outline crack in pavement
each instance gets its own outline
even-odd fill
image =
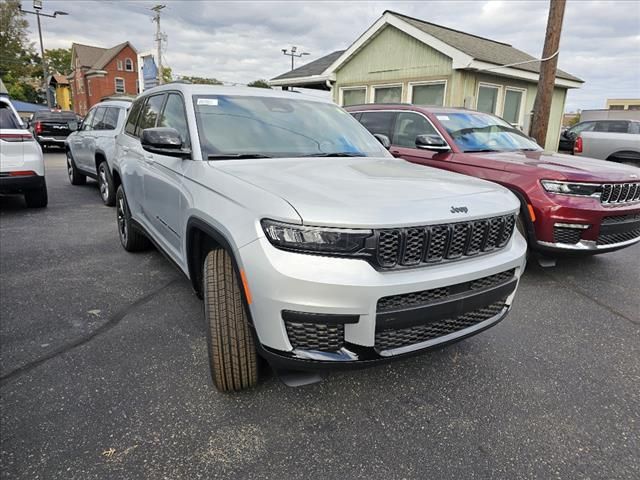
[[[113,315],[102,325],[92,332],[80,338],[53,351],[42,357],[15,369],[0,378],[0,387],[4,386],[9,382],[27,373],[48,361],[58,356],[66,353],[89,342],[96,337],[108,331],[118,325],[127,315],[140,306],[150,301],[160,293],[167,288],[181,280],[182,279],[178,277],[150,292],[140,298],[117,312]]]

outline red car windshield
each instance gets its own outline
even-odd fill
[[[530,150],[542,150],[535,142],[519,130],[497,117],[491,115],[475,112],[461,112],[457,113],[436,114],[436,118],[442,124],[459,148],[465,152],[505,151]]]

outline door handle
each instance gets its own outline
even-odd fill
[[[145,154],[143,157],[145,162],[148,163],[153,163],[154,161],[153,155],[151,154]]]
[[[128,148],[130,147],[123,146],[122,148],[122,152],[124,153],[128,153],[130,149]]]

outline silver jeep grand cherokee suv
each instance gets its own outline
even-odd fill
[[[146,91],[132,105],[123,132],[118,135],[114,178],[120,243],[129,251],[144,249],[150,240],[182,269],[204,301],[212,377],[219,390],[240,390],[257,384],[258,357],[266,358],[273,367],[300,370],[368,364],[460,340],[498,323],[507,314],[525,263],[526,242],[514,228],[520,202],[505,188],[478,179],[412,164],[392,157],[376,139],[350,115],[329,101],[296,93],[247,88],[169,84]]]

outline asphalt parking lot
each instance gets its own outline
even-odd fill
[[[510,478],[640,479],[640,245],[603,256],[561,260],[553,270],[529,265],[510,316],[495,328],[445,349],[370,369],[330,374],[322,383],[290,389],[267,371],[256,389],[236,394],[221,394],[214,389],[208,371],[202,303],[192,294],[188,281],[156,251],[128,254],[118,244],[114,209],[102,206],[95,182],[77,188],[68,184],[62,153],[46,154],[49,208],[29,211],[20,198],[0,197],[0,385],[2,478],[46,479],[351,478]]]

